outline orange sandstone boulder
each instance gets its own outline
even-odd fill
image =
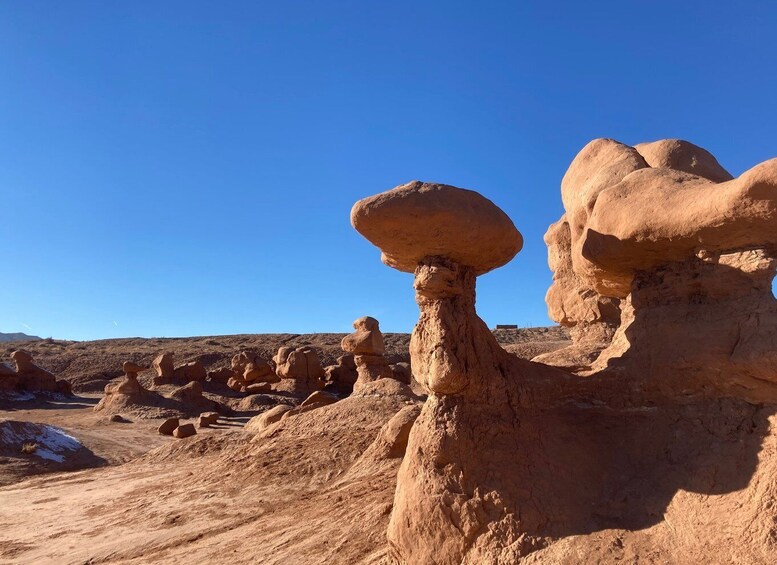
[[[180,425],[174,430],[172,435],[177,438],[181,439],[193,436],[197,434],[194,424],[188,423],[186,424]]]
[[[185,363],[175,368],[173,374],[173,382],[179,383],[198,382],[204,382],[207,377],[207,371],[200,361],[193,361],[191,362]]]
[[[413,181],[386,192],[361,200],[354,205],[351,212],[351,224],[367,239],[382,250],[382,261],[389,266],[412,273],[424,258],[436,256],[445,257],[473,269],[476,274],[483,274],[508,262],[522,248],[522,237],[508,216],[490,201],[476,192],[446,185]]]
[[[168,418],[159,426],[157,430],[160,435],[172,435],[174,431],[179,425],[179,418]]]
[[[280,380],[272,386],[273,390],[281,392],[288,392],[293,394],[306,396],[317,390],[321,390],[324,386],[323,380],[325,373],[316,350],[308,345],[299,348],[281,347],[274,358],[276,373]]]
[[[53,392],[57,392],[57,379],[52,373],[36,365],[33,361],[32,355],[25,350],[17,350],[10,355],[16,366],[16,374],[18,381],[17,386],[24,390],[32,391]]]

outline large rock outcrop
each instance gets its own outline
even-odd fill
[[[312,346],[303,346],[298,348],[286,347],[280,347],[273,360],[276,367],[276,373],[280,380],[272,385],[272,390],[280,392],[287,392],[299,396],[306,397],[314,391],[323,389],[325,372],[317,352]]]
[[[11,370],[6,364],[0,364],[0,391],[22,390],[32,392],[55,392],[71,395],[71,387],[69,382],[62,379],[57,379],[54,374],[34,363],[32,355],[27,350],[16,350],[10,355],[16,366],[16,371]]]
[[[574,345],[596,357],[588,369],[626,371],[650,380],[652,386],[682,390],[697,387],[713,388],[727,393],[747,390],[753,399],[771,398],[771,387],[763,383],[777,383],[777,307],[770,287],[777,268],[777,159],[763,162],[735,179],[707,151],[685,141],[665,140],[630,147],[609,139],[591,141],[575,158],[562,182],[562,193],[570,228],[569,241],[558,245],[558,254],[566,257],[554,264],[554,284],[548,294],[549,313],[562,324],[581,324],[583,328]],[[602,351],[590,324],[593,311],[607,326],[606,335],[614,340]],[[598,308],[568,309],[557,306],[574,302],[582,292],[596,300]],[[623,319],[605,318],[601,306],[608,300],[619,301]],[[564,351],[538,357],[537,361],[554,362]],[[566,319],[558,314],[560,310],[572,312]]]
[[[530,562],[604,562],[640,554],[660,555],[663,562],[694,562],[722,558],[728,561],[769,563],[777,553],[774,525],[777,496],[777,451],[760,449],[777,420],[775,404],[754,405],[742,398],[754,390],[729,388],[729,396],[670,367],[664,375],[645,365],[641,374],[608,370],[583,377],[505,353],[475,311],[475,277],[508,262],[520,248],[520,237],[510,221],[493,203],[474,192],[449,187],[436,191],[421,183],[411,183],[357,203],[352,211],[352,224],[391,259],[386,262],[407,271],[414,260],[414,286],[421,315],[411,337],[411,356],[415,378],[430,394],[411,432],[399,475],[388,535],[392,558],[398,563],[475,564]],[[596,280],[616,280],[599,262],[580,269],[589,218],[598,211],[597,184],[627,177],[630,169],[648,166],[637,150],[622,150],[606,142],[589,159],[612,161],[581,184],[591,190],[564,196],[581,203],[578,208],[567,208],[572,266],[581,283],[602,295],[622,299],[623,319],[629,320],[633,299],[610,290],[618,285],[599,285]],[[491,238],[504,242],[503,253],[460,253],[457,235],[465,249],[480,239],[485,249],[497,249]],[[777,387],[765,382],[758,392],[765,403]],[[715,296],[712,285],[700,287],[705,299]],[[668,156],[668,162],[694,164],[694,160]],[[392,242],[404,225],[406,230],[398,248]],[[720,536],[719,520],[725,517],[728,535]],[[657,528],[653,536],[637,535],[637,530]],[[677,386],[652,386],[671,377]],[[697,159],[698,168],[711,167],[709,160]],[[445,230],[444,246],[435,235]],[[674,525],[661,529],[664,520]],[[397,216],[392,224],[385,215]],[[600,543],[590,543],[591,533]]]

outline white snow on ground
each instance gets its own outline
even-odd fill
[[[32,401],[40,398],[58,401],[63,401],[67,399],[63,394],[54,392],[42,391],[34,392],[20,391],[18,392],[0,392],[0,400],[5,400],[19,402],[23,402]]]
[[[75,452],[83,446],[78,440],[56,427],[48,425],[13,421],[0,421],[0,445],[9,448],[17,448],[20,454],[22,446],[26,443],[37,443],[37,448],[33,455],[45,459],[62,463],[69,452]]]

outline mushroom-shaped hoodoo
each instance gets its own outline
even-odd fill
[[[474,270],[477,276],[508,263],[522,249],[522,237],[508,216],[492,202],[476,192],[447,185],[413,181],[383,193],[361,200],[354,205],[351,212],[351,222],[354,228],[382,251],[382,260],[387,265],[405,272],[414,272],[418,264],[428,257],[444,257]]]
[[[128,375],[132,374],[137,377],[137,373],[147,370],[148,368],[147,366],[143,366],[136,363],[129,361],[127,361],[122,364],[122,368],[125,374]]]

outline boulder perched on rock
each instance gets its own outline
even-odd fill
[[[273,360],[276,366],[276,374],[281,380],[272,386],[273,390],[281,392],[288,392],[293,394],[306,396],[317,390],[321,390],[324,386],[323,378],[325,373],[316,350],[308,345],[298,348],[280,347]]]
[[[353,389],[355,389],[364,384],[373,382],[383,378],[393,378],[393,373],[385,357],[385,349],[383,336],[379,328],[379,322],[374,318],[366,316],[354,321],[353,325],[355,332],[344,337],[341,342],[341,347],[344,351],[353,355],[358,377]]]
[[[420,216],[403,233],[403,245],[415,247],[415,268],[396,258],[397,246],[376,236],[370,221],[375,216],[379,233],[391,214],[398,232],[408,223],[401,194],[391,191],[356,204],[354,226],[391,257],[388,263],[412,272],[420,316],[411,338],[410,351],[414,377],[430,394],[411,430],[400,470],[388,532],[390,559],[400,563],[516,563],[526,561],[549,562],[609,560],[600,547],[618,547],[619,557],[660,548],[671,562],[694,562],[699,540],[672,534],[634,546],[622,533],[655,526],[668,513],[690,530],[716,540],[715,515],[727,515],[727,526],[741,533],[737,555],[765,555],[773,546],[757,533],[772,529],[775,494],[771,486],[739,496],[760,461],[773,465],[774,453],[760,451],[774,408],[759,416],[753,402],[777,403],[773,301],[768,284],[774,274],[772,230],[777,230],[772,204],[777,201],[776,160],[758,166],[736,179],[718,184],[707,176],[726,177],[696,146],[667,144],[643,158],[639,150],[601,139],[580,153],[562,182],[572,272],[578,279],[566,286],[558,303],[576,325],[588,319],[603,321],[608,298],[619,300],[620,322],[610,344],[597,356],[585,378],[504,352],[475,311],[475,281],[483,268],[452,247],[442,251],[422,233],[435,230]],[[596,549],[576,543],[576,537],[596,530]],[[477,226],[479,217],[462,206],[454,216]],[[447,209],[462,200],[453,197],[446,203],[427,203],[427,209]],[[762,510],[739,511],[763,496]],[[432,197],[419,188],[410,202]],[[711,501],[721,494],[731,496],[725,505]],[[693,174],[666,166],[691,167]],[[507,251],[493,266],[510,260]],[[717,545],[725,553],[729,539]]]
[[[358,201],[351,210],[351,224],[366,238],[382,250],[382,261],[387,265],[403,271],[413,273],[421,261],[428,257],[447,257],[455,262],[472,268],[476,274],[483,274],[506,263],[519,252],[524,241],[508,216],[490,201],[476,192],[441,184],[413,181],[389,191]]]
[[[578,154],[561,183],[567,217],[577,217],[576,229],[570,230],[569,262],[580,289],[621,302],[617,325],[611,317],[611,343],[597,354],[589,369],[646,373],[645,367],[666,387],[703,386],[726,390],[751,390],[758,399],[763,382],[777,382],[777,308],[770,288],[777,266],[777,158],[760,164],[734,179],[709,152],[685,141],[666,140],[629,147],[612,140],[594,140]],[[583,205],[575,195],[588,191],[593,195]],[[547,355],[536,360],[549,361]]]
[[[204,412],[227,410],[224,406],[204,396],[202,382],[194,381],[175,389],[167,396],[156,391],[145,389],[138,380],[138,373],[148,368],[132,362],[126,362],[122,365],[126,375],[119,381],[105,386],[105,395],[95,407],[95,411],[101,411],[109,413],[128,413],[140,418],[183,417],[191,417]]]
[[[104,390],[105,395],[95,407],[94,411],[106,411],[110,413],[118,413],[135,405],[147,405],[154,404],[160,397],[154,393],[144,388],[138,380],[138,373],[148,368],[129,361],[121,364],[125,375],[119,382],[106,385]]]

